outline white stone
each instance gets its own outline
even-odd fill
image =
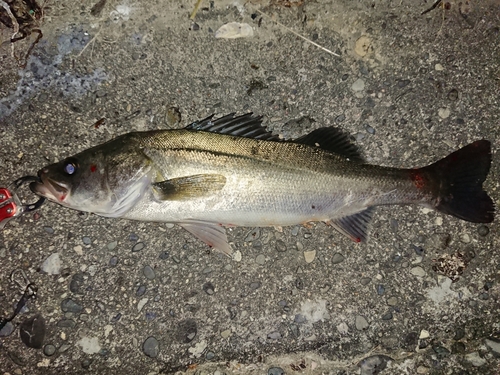
[[[49,256],[43,263],[41,267],[41,270],[49,275],[57,275],[60,273],[61,269],[61,262],[60,258],[59,253],[54,253]]]
[[[449,117],[451,113],[450,109],[448,108],[441,108],[438,110],[438,114],[440,118],[445,119]]]
[[[423,329],[422,329],[419,336],[419,339],[425,339],[429,337],[430,335],[428,331]]]
[[[145,305],[148,301],[148,298],[144,298],[140,300],[137,307],[139,312],[140,312]]]
[[[424,277],[426,275],[426,271],[421,267],[419,266],[415,266],[417,267],[413,267],[410,271],[412,275],[420,277]]]
[[[306,263],[310,263],[314,261],[316,254],[316,250],[311,250],[313,251],[304,251],[304,256]]]
[[[343,322],[338,325],[337,324],[337,329],[340,334],[347,334],[349,330],[348,325],[344,322]]]
[[[234,22],[230,22],[220,27],[215,33],[215,38],[230,39],[249,37],[253,36],[253,28],[249,24],[243,23]]]
[[[101,349],[101,347],[97,338],[95,337],[84,337],[76,343],[80,346],[82,347],[82,351],[87,354],[94,354],[98,353]]]
[[[237,251],[233,253],[233,259],[234,261],[239,262],[242,260],[242,255],[241,251],[237,250]]]
[[[435,70],[438,71],[443,71],[444,69],[444,68],[441,64],[437,63],[436,65],[435,63]]]
[[[207,342],[204,340],[202,340],[202,341],[196,344],[195,345],[194,347],[190,347],[188,350],[193,356],[197,358],[200,357],[206,348],[207,346]]]
[[[482,366],[482,365],[486,364],[487,361],[483,358],[479,356],[478,352],[472,352],[474,353],[470,353],[465,356],[465,359],[473,365],[473,366],[478,367]]]
[[[358,92],[363,91],[365,87],[365,83],[363,79],[359,78],[352,84],[351,89],[356,92]]]

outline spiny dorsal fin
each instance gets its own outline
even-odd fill
[[[263,140],[276,141],[280,141],[278,136],[274,135],[263,126],[262,125],[262,116],[253,116],[253,113],[249,113],[235,117],[234,113],[230,114],[215,120],[212,120],[214,114],[198,122],[193,122],[184,129],[196,131],[204,131],[216,133]]]
[[[200,174],[198,175],[194,175],[171,179],[155,183],[152,184],[155,196],[158,200],[163,201],[172,200],[179,201],[208,196],[210,196],[220,191],[225,186],[226,180],[225,176],[217,174]]]
[[[307,145],[320,148],[326,151],[341,155],[352,161],[360,162],[364,161],[357,146],[350,142],[349,135],[341,131],[340,129],[332,127],[323,127],[315,130],[308,134],[293,140],[293,142]]]
[[[368,228],[372,217],[374,212],[374,207],[370,207],[356,214],[333,220],[329,222],[334,228],[354,241],[359,243],[365,241],[367,237]]]

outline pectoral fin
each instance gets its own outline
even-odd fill
[[[366,240],[367,236],[368,228],[374,211],[374,207],[370,207],[356,214],[333,220],[328,223],[340,232],[356,242],[361,242]]]
[[[172,200],[177,201],[210,196],[220,191],[225,186],[226,180],[225,176],[217,174],[199,174],[166,180],[152,184],[156,198],[161,201]]]
[[[188,220],[188,221],[177,223],[182,227],[214,249],[218,250],[228,256],[232,254],[233,250],[229,244],[227,238],[226,232],[224,227],[218,224],[209,222],[192,220]]]

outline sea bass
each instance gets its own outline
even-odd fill
[[[347,135],[333,127],[320,128],[294,140],[284,141],[261,126],[261,118],[250,113],[236,117],[232,114],[214,120],[212,116],[181,129],[132,132],[43,168],[39,172],[40,181],[29,185],[33,192],[63,206],[107,217],[178,224],[212,247],[228,254],[232,253],[224,226],[286,226],[318,221],[326,222],[356,242],[364,241],[376,205],[413,204],[429,207],[467,221],[482,223],[492,222],[494,218],[494,204],[482,187],[490,169],[491,159],[490,141],[479,140],[426,167],[413,169],[401,169],[365,164],[357,147],[350,142]]]

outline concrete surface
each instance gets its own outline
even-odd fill
[[[241,255],[239,262],[209,251],[206,246],[181,228],[160,224],[130,222],[84,215],[50,203],[12,223],[0,232],[0,316],[10,316],[25,287],[10,280],[11,272],[21,269],[38,288],[38,294],[0,336],[0,374],[378,374],[499,374],[500,280],[498,223],[483,227],[414,207],[377,208],[368,244],[356,245],[324,225],[276,229],[235,228],[228,231],[231,242]],[[493,165],[485,187],[498,203],[498,150],[500,139],[500,5],[498,1],[448,2],[450,10],[439,7],[421,16],[433,1],[355,1],[343,0],[293,1],[204,1],[193,23],[188,19],[196,1],[108,1],[99,16],[90,14],[94,2],[48,1],[39,25],[44,35],[29,57],[26,68],[19,68],[8,43],[0,48],[0,183],[5,185],[52,162],[131,130],[180,127],[211,114],[252,111],[265,116],[265,124],[275,132],[294,138],[320,126],[335,125],[351,133],[371,163],[405,167],[425,165],[476,139],[490,139],[494,150]],[[235,21],[250,24],[255,36],[231,40],[214,38],[214,33],[222,24]],[[39,334],[28,329],[43,318],[45,331],[40,349],[28,348],[18,333]],[[461,253],[466,267],[456,282],[436,272],[438,263],[453,266]],[[14,43],[14,53],[21,57],[30,46],[27,40]],[[277,22],[335,53],[338,57],[296,36]],[[13,32],[2,25],[2,42]],[[99,126],[93,125],[103,117],[107,120]]]

